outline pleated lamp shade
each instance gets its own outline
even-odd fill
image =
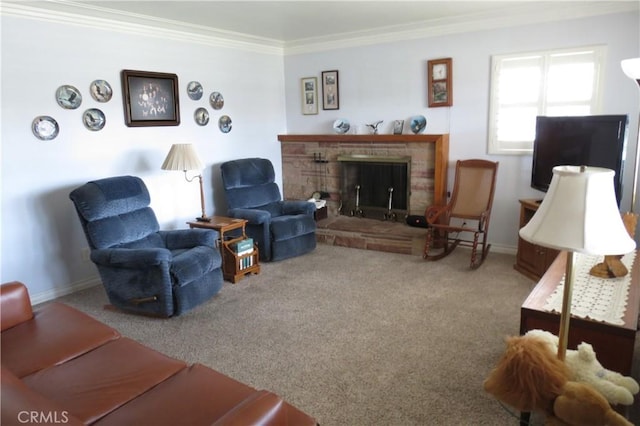
[[[203,166],[192,144],[173,144],[168,154],[161,167],[162,170],[179,170],[183,171],[198,170],[202,170]]]
[[[523,239],[534,244],[555,249],[595,255],[614,255],[625,254],[635,249],[635,242],[630,237],[624,225],[616,202],[613,182],[614,170],[594,167],[558,166],[553,168],[553,177],[549,189],[535,215],[519,233]]]

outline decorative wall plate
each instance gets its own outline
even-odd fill
[[[414,116],[410,118],[410,125],[411,131],[415,134],[421,133],[426,127],[427,122],[425,117],[421,115],[417,115],[419,116]]]
[[[232,127],[232,121],[230,117],[226,115],[223,115],[219,120],[218,124],[219,128],[222,133],[228,133],[231,131]]]
[[[81,105],[82,101],[82,97],[78,89],[73,86],[69,85],[62,85],[57,89],[56,94],[56,100],[59,105],[63,108],[68,109],[77,109]]]
[[[98,79],[93,81],[90,86],[90,91],[92,98],[98,102],[104,103],[109,101],[112,97],[113,91],[110,85],[107,81]]]
[[[340,134],[344,134],[348,132],[350,128],[350,124],[348,120],[344,119],[338,119],[334,121],[333,125],[333,129],[336,133]]]
[[[83,113],[83,122],[86,128],[92,131],[99,131],[104,127],[106,123],[106,119],[104,113],[99,109],[94,108],[88,109]]]
[[[196,109],[194,115],[194,119],[197,124],[201,126],[204,126],[208,124],[209,120],[209,114],[206,108],[201,107]]]
[[[188,83],[187,88],[187,93],[190,99],[194,100],[198,100],[202,98],[203,92],[203,88],[201,84],[196,81],[192,81]]]
[[[49,116],[37,116],[32,123],[32,129],[33,133],[38,139],[43,140],[51,140],[58,136],[59,128],[58,124],[55,119]]]
[[[210,103],[213,109],[215,110],[219,110],[223,108],[224,104],[224,99],[221,93],[217,92],[212,92],[209,98]]]

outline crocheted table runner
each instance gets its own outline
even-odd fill
[[[617,325],[624,325],[624,318],[629,290],[631,282],[631,273],[619,278],[604,279],[590,275],[589,270],[596,264],[603,261],[603,256],[575,253],[575,273],[572,300],[571,314],[575,316]],[[562,309],[562,303],[565,279],[564,273],[560,283],[554,292],[549,296],[543,309],[547,311],[560,313]],[[636,250],[623,256],[622,263],[631,271],[636,254]]]

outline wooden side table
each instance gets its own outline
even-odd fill
[[[258,248],[254,245],[254,252],[244,255],[237,255],[231,247],[234,243],[247,238],[245,231],[245,226],[248,220],[221,216],[213,216],[209,222],[202,222],[198,221],[186,222],[192,228],[215,229],[219,234],[218,246],[220,250],[222,258],[222,267],[224,279],[235,283],[247,274],[258,274],[260,271],[259,256]],[[235,230],[241,230],[241,235],[230,239],[226,239],[224,234]],[[245,266],[243,261],[247,258],[251,258],[251,266]]]

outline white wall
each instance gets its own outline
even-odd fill
[[[194,142],[205,165],[205,193],[210,212],[225,213],[226,207],[219,180],[219,163],[231,159],[255,155],[272,159],[278,173],[282,167],[277,133],[331,133],[331,123],[341,116],[358,125],[384,119],[383,132],[389,132],[389,122],[421,113],[428,118],[427,133],[451,133],[450,159],[486,157],[501,162],[490,237],[495,247],[510,250],[516,246],[518,198],[543,196],[529,188],[530,157],[487,156],[486,145],[490,55],[494,54],[599,43],[608,45],[603,113],[628,113],[631,117],[628,164],[633,165],[639,102],[636,88],[622,73],[618,64],[623,58],[640,56],[638,13],[523,27],[453,35],[285,57],[188,42],[97,29],[89,25],[62,24],[5,15],[1,17],[2,46],[2,120],[0,157],[2,186],[0,283],[19,279],[28,285],[35,302],[47,299],[95,282],[96,272],[94,265],[81,261],[80,250],[87,245],[67,193],[88,180],[122,174],[140,175],[149,187],[154,208],[163,227],[181,227],[199,212],[197,183],[187,184],[179,172],[163,172],[159,168],[172,143]],[[123,121],[120,70],[129,69],[176,73],[180,80],[181,125],[177,127],[127,128]],[[335,69],[340,70],[340,110],[306,117],[300,113],[300,78]],[[454,106],[450,108],[426,108],[426,60],[452,56],[454,61]],[[189,80],[200,80],[207,94],[217,89],[225,96],[225,108],[219,112],[210,111],[213,120],[207,127],[196,126],[191,115],[198,106],[208,107],[207,100],[191,101],[184,89]],[[57,139],[45,142],[32,136],[30,123],[37,115],[52,115],[62,127]],[[85,98],[79,110],[64,110],[55,103],[54,92],[63,83],[77,86]],[[81,124],[82,111],[95,106],[104,110],[108,122],[102,131],[90,132]],[[115,90],[111,102],[102,105],[92,100],[87,90],[93,79],[106,79]],[[225,135],[218,131],[216,121],[223,112],[233,118],[233,131]],[[629,204],[631,172],[626,170],[623,209]]]
[[[93,264],[81,261],[81,251],[86,242],[68,194],[74,188],[92,179],[124,174],[137,175],[144,179],[151,193],[152,205],[163,228],[186,227],[185,222],[200,214],[198,183],[187,183],[182,172],[161,171],[160,167],[172,143],[194,143],[204,165],[205,195],[209,210],[224,214],[226,207],[219,179],[219,164],[225,160],[251,156],[271,158],[277,170],[281,169],[280,148],[276,135],[285,131],[283,58],[279,55],[269,55],[181,42],[14,17],[2,16],[2,155],[1,160],[2,188],[1,265],[0,282],[19,280],[27,284],[34,299],[43,300],[90,283],[98,274]],[[181,125],[174,127],[128,128],[124,123],[120,78],[121,69],[128,69],[175,73],[180,79]],[[61,134],[54,140],[42,141],[34,137],[29,126],[37,115],[50,115],[58,121]],[[75,85],[84,96],[82,104],[78,110],[65,110],[56,104],[55,91],[62,84]],[[107,121],[104,130],[92,132],[84,128],[81,118],[83,110],[92,107],[103,109]],[[101,105],[90,97],[88,87],[94,79],[106,79],[114,90],[113,100]],[[186,84],[192,80],[200,81],[206,93],[200,101],[192,101],[186,94]],[[219,90],[225,97],[224,109],[215,112],[208,104],[208,93]],[[202,128],[193,121],[194,109],[206,106],[211,116],[210,123]],[[232,131],[225,135],[218,130],[217,120],[224,113],[233,119]]]
[[[623,74],[619,64],[622,59],[640,56],[638,14],[628,13],[577,20],[426,38],[402,42],[285,57],[287,125],[288,133],[331,133],[333,120],[346,117],[354,127],[384,119],[382,133],[391,133],[391,121],[420,114],[428,118],[425,133],[450,133],[450,188],[453,183],[453,166],[458,158],[484,158],[500,162],[497,187],[489,236],[495,248],[511,252],[517,244],[519,198],[542,198],[543,193],[530,189],[531,156],[491,156],[487,154],[487,124],[491,55],[597,44],[607,45],[605,73],[604,100],[601,113],[616,114],[624,113],[630,116],[627,163],[624,176],[625,184],[622,210],[629,211],[638,120],[639,94],[635,84]],[[336,111],[320,111],[318,115],[300,115],[300,78],[320,75],[321,71],[339,69],[340,95],[340,109]],[[449,108],[427,108],[426,79],[427,60],[453,57],[453,106]]]

